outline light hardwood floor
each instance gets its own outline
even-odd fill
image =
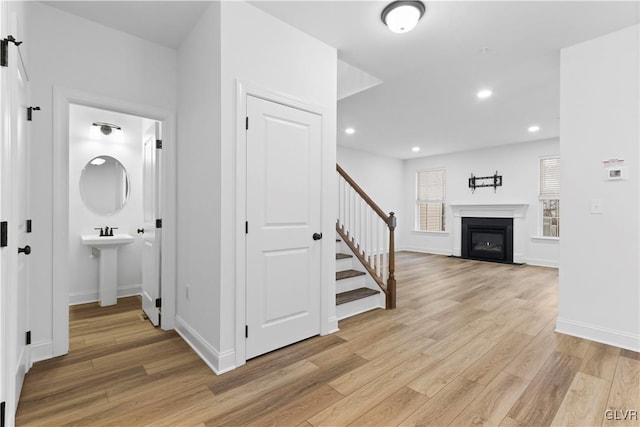
[[[116,307],[102,308],[93,304],[71,307],[70,354],[34,365],[26,378],[17,417],[17,425],[112,425],[212,425],[216,426],[251,425],[315,426],[322,425],[492,425],[513,426],[580,425],[640,425],[640,420],[606,420],[606,409],[619,419],[630,410],[640,411],[640,357],[637,353],[554,333],[557,310],[557,269],[504,265],[463,260],[440,256],[401,252],[397,254],[398,308],[391,311],[377,310],[342,321],[337,334],[313,338],[257,358],[227,374],[216,377],[176,333],[157,330],[143,319],[138,298],[121,299]]]

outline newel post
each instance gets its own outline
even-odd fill
[[[394,273],[395,271],[395,241],[394,232],[397,225],[397,219],[394,212],[390,212],[387,222],[389,229],[389,273],[387,283],[386,306],[387,309],[392,309],[396,308],[396,282]]]

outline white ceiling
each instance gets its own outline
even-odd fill
[[[384,81],[384,83],[338,102],[338,144],[401,159],[556,137],[559,133],[559,60],[561,48],[603,35],[639,22],[639,5],[637,1],[618,2],[614,1],[524,2],[444,1],[426,2],[426,14],[414,31],[404,34],[392,34],[379,20],[386,1],[256,1],[252,3],[261,9],[338,49],[341,59]],[[48,4],[105,25],[175,49],[188,33],[209,3],[193,1],[55,1]],[[483,102],[477,99],[475,93],[485,87],[491,88],[495,96]],[[535,124],[541,127],[540,133],[527,133],[527,127]],[[342,131],[348,127],[356,128],[356,134],[347,135]],[[413,146],[422,147],[419,153],[410,152]],[[480,53],[483,47],[489,48],[486,54]]]

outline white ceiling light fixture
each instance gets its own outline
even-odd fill
[[[540,129],[540,127],[536,125],[535,125],[528,127],[528,132],[533,133],[538,132]]]
[[[410,31],[414,28],[425,13],[425,5],[420,1],[394,1],[385,7],[381,15],[382,22],[394,33],[405,33]]]
[[[480,99],[486,99],[490,98],[493,94],[493,92],[489,89],[485,89],[481,90],[477,93],[477,97]]]
[[[346,128],[345,131],[346,134],[351,135],[355,133],[355,129],[353,128]]]
[[[420,151],[420,147],[416,147],[418,146],[412,148],[413,153],[414,152],[418,152]]]

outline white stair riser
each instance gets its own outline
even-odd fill
[[[363,276],[358,276],[346,279],[336,280],[336,293],[339,293],[364,287],[367,287],[364,274]]]
[[[359,262],[354,258],[350,258],[338,259],[336,261],[336,272],[348,270],[353,269],[357,269],[361,266]]]
[[[384,295],[383,293],[371,296],[336,306],[336,313],[338,320],[340,320],[368,311],[378,308],[384,308]]]

